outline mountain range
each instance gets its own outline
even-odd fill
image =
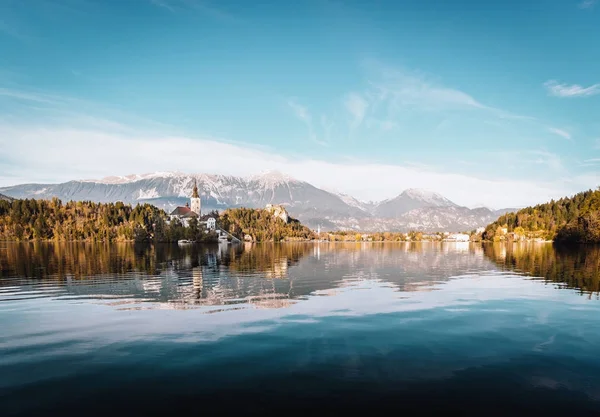
[[[233,207],[261,208],[268,204],[282,204],[291,215],[310,227],[315,228],[320,225],[323,230],[390,231],[420,230],[429,232],[440,231],[462,231],[484,226],[494,221],[501,215],[514,209],[493,210],[484,207],[472,209],[460,206],[439,194],[431,191],[419,189],[407,189],[394,198],[378,202],[363,202],[351,196],[321,189],[307,183],[278,172],[270,171],[259,175],[247,177],[207,174],[188,174],[172,172],[159,172],[150,174],[108,177],[100,180],[82,180],[56,184],[26,184],[0,188],[0,193],[15,198],[39,198],[46,199],[57,197],[63,200],[84,200],[100,202],[150,203],[168,211],[189,201],[195,180],[200,192],[203,210],[220,210]]]

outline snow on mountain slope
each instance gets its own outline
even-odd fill
[[[247,178],[248,183],[256,183],[259,187],[267,189],[272,189],[284,185],[288,186],[290,182],[298,182],[294,178],[290,176],[274,170],[269,170],[253,176]]]
[[[357,199],[349,195],[332,191],[329,191],[336,195],[345,203],[350,206],[355,207],[367,213],[371,212],[374,204],[371,202],[365,202]]]
[[[407,189],[401,194],[415,201],[419,201],[428,207],[449,207],[456,206],[456,204],[439,194],[428,190],[420,189]]]
[[[430,191],[418,189],[408,189],[393,199],[383,201],[375,206],[373,213],[376,217],[391,218],[397,218],[414,209],[429,207],[456,207],[456,204],[439,194]]]
[[[60,184],[26,184],[0,188],[0,192],[14,198],[48,198],[57,197],[63,200],[87,200],[101,202],[121,201],[132,204],[148,202],[166,210],[188,202],[195,181],[199,189],[203,210],[222,209],[233,207],[263,208],[268,203],[285,205],[290,214],[314,229],[320,224],[324,230],[336,228],[373,231],[380,230],[465,230],[486,225],[497,218],[500,211],[493,212],[485,208],[471,210],[457,205],[439,194],[426,190],[408,189],[395,198],[378,203],[366,203],[348,195],[324,190],[276,171],[266,171],[250,177],[241,177],[213,174],[186,174],[174,172],[159,172],[147,174],[110,177],[95,181],[72,181]]]

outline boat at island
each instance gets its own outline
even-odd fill
[[[178,240],[178,245],[190,245],[195,242],[193,242],[193,241],[185,239]]]

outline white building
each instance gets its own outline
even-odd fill
[[[467,242],[470,240],[470,236],[466,234],[456,233],[455,234],[451,234],[445,239],[448,241],[463,242]]]
[[[212,217],[211,217],[206,220],[206,226],[208,230],[215,230],[216,228],[216,219]]]

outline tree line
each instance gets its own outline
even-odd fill
[[[537,237],[548,240],[565,243],[600,243],[600,187],[596,190],[590,190],[579,193],[571,197],[567,197],[530,207],[525,208],[518,211],[500,216],[497,220],[486,227],[483,238],[487,240],[497,240],[502,236],[508,233],[530,237]]]
[[[221,213],[217,221],[222,228],[243,241],[248,236],[255,242],[290,240],[307,240],[314,239],[315,235],[313,231],[301,224],[298,220],[291,218],[286,222],[280,218],[273,215],[267,210],[243,208],[237,208],[233,209],[228,209]]]
[[[192,219],[187,228],[177,219],[169,222],[166,212],[150,204],[132,206],[121,202],[111,203],[97,203],[89,201],[72,201],[64,203],[56,197],[51,200],[43,200],[29,199],[8,201],[0,199],[0,239],[21,241],[34,240],[75,241],[132,241],[175,242],[181,239],[188,239],[200,241],[217,241],[216,233],[206,233],[197,219]]]
[[[111,203],[99,203],[88,201],[72,201],[64,203],[56,197],[51,200],[24,199],[20,200],[0,200],[0,240],[93,241],[177,242],[183,238],[199,242],[218,242],[217,232],[206,230],[205,223],[196,218],[190,218],[186,227],[179,219],[170,220],[165,211],[147,203],[133,206],[121,202]],[[295,219],[290,218],[288,223],[273,215],[268,211],[260,209],[237,208],[227,210],[222,213],[212,212],[202,218],[215,217],[217,226],[242,240],[247,234],[254,241],[308,240],[314,238],[314,233]]]

